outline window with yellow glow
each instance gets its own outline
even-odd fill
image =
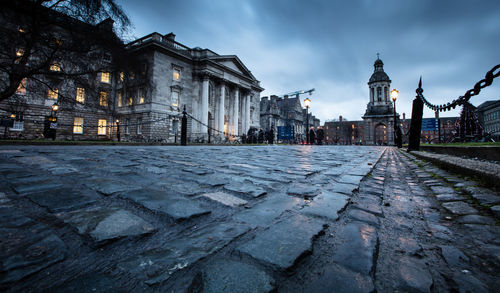
[[[85,89],[83,88],[77,87],[76,94],[76,101],[83,104],[85,100]]]
[[[175,107],[178,107],[179,105],[179,92],[175,91],[172,91],[171,100],[171,105]]]
[[[108,96],[107,92],[102,91],[101,93],[100,91],[100,95],[99,104],[101,106],[108,106]]]
[[[84,121],[82,117],[74,117],[73,133],[76,134],[83,134],[83,121]]]
[[[27,78],[23,78],[20,83],[16,91],[16,94],[26,94],[26,90]]]
[[[180,70],[176,68],[174,68],[173,71],[173,79],[177,81],[180,80]]]
[[[133,104],[133,97],[129,97],[127,103],[128,107],[129,106]]]
[[[144,95],[144,89],[139,89],[139,104],[143,104],[145,100]]]
[[[118,107],[122,107],[122,100],[123,96],[122,92],[118,92],[117,103],[118,103]]]
[[[108,72],[101,72],[101,82],[106,83],[110,83],[110,73]]]
[[[53,62],[50,66],[50,71],[57,72],[61,71],[61,67],[60,63],[56,62]]]
[[[123,83],[124,77],[124,72],[120,72],[119,77],[120,77],[120,81],[122,81]]]
[[[98,122],[98,135],[106,135],[106,131],[107,121],[106,119],[99,119]]]
[[[47,98],[49,99],[53,99],[57,100],[58,98],[58,89],[54,89],[54,90],[49,89],[48,92]]]

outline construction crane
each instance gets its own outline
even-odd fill
[[[312,89],[306,90],[301,90],[290,93],[285,94],[282,96],[293,96],[295,95],[298,99],[299,97],[299,95],[307,93],[309,93],[309,95],[313,95],[312,94],[315,90],[313,87]]]

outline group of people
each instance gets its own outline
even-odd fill
[[[247,133],[248,134],[242,136],[242,143],[251,144],[257,144],[257,143],[261,144],[265,143],[272,144],[274,143],[274,132],[272,129],[268,131],[263,131],[263,129],[250,128]]]
[[[313,144],[322,145],[324,140],[324,130],[321,128],[319,128],[315,131],[312,127],[309,132],[309,144]]]
[[[264,144],[262,143],[272,144],[274,143],[275,137],[273,129],[268,130],[264,131],[263,129],[250,128],[245,136],[245,134],[241,137],[241,142],[245,144]],[[312,127],[309,132],[309,144],[323,145],[325,137],[324,136],[324,131],[321,127],[316,130],[315,131]],[[305,141],[294,140],[295,143],[305,144],[307,143],[306,139]]]

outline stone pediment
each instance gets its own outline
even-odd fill
[[[237,56],[233,55],[229,55],[227,56],[217,56],[209,57],[209,59],[215,62],[240,74],[253,80],[255,80],[255,78],[250,71],[241,61]]]

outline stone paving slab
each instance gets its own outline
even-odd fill
[[[305,292],[325,293],[334,292],[365,293],[374,292],[374,285],[371,277],[352,271],[340,265],[333,264],[323,268],[325,270],[316,278],[305,285]]]
[[[294,210],[293,209],[304,204],[304,200],[299,198],[287,196],[288,195],[276,195],[270,198],[267,198],[262,202],[254,206],[249,209],[237,214],[234,218],[238,221],[244,222],[252,225],[253,226],[267,227],[273,223],[276,219],[286,211]]]
[[[240,193],[256,198],[266,194],[267,192],[263,189],[251,183],[245,182],[235,182],[228,184],[224,185],[224,189],[235,192]]]
[[[345,195],[338,193],[323,193],[316,197],[301,210],[301,213],[308,216],[320,217],[325,218],[329,220],[334,221],[338,219],[340,211],[344,209],[349,201],[349,197]]]
[[[236,293],[255,292],[270,292],[275,289],[274,280],[271,276],[264,271],[253,265],[229,260],[222,259],[205,266],[202,272],[202,285],[201,287],[204,293],[211,293],[232,292]]]
[[[364,223],[358,222],[351,222],[340,228],[340,230],[336,232],[341,241],[336,247],[332,258],[335,262],[344,266],[351,270],[367,276],[372,271],[373,267],[377,241],[377,232],[375,228]]]
[[[198,202],[194,200],[185,198],[179,195],[171,194],[166,191],[149,189],[142,189],[119,194],[121,197],[129,199],[151,210],[161,212],[171,217],[176,221],[184,220],[211,213],[209,212],[211,211],[205,208]]]
[[[145,221],[141,218],[127,211],[117,208],[93,207],[91,208],[83,209],[65,213],[57,214],[63,221],[77,229],[78,233],[89,236],[98,244],[114,239],[118,238],[143,235],[152,233],[155,229],[152,225]]]
[[[130,190],[139,188],[139,187],[127,184],[123,182],[116,180],[105,178],[96,178],[88,180],[85,184],[86,186],[105,195],[110,195],[118,192],[122,192]]]
[[[206,193],[201,195],[201,197],[205,197],[217,202],[218,202],[224,205],[232,207],[235,207],[247,204],[248,203],[247,201],[229,194],[221,192],[215,192],[213,193]]]
[[[456,215],[461,215],[476,214],[479,212],[474,208],[472,207],[468,204],[464,202],[448,202],[442,204],[445,209],[446,209],[450,212]]]
[[[168,280],[172,274],[189,266],[195,263],[199,260],[217,251],[225,246],[235,238],[247,232],[250,228],[246,223],[222,223],[199,228],[183,233],[182,238],[172,239],[166,243],[157,248],[149,250],[125,260],[117,265],[118,269],[129,273],[149,285],[157,284]]]
[[[67,252],[67,248],[64,242],[45,225],[37,222],[25,216],[8,204],[11,201],[2,194],[3,202],[0,211],[0,287],[7,283],[18,281],[49,266],[65,259]]]
[[[63,211],[74,210],[79,209],[92,204],[96,203],[96,200],[88,196],[80,190],[76,190],[71,188],[64,188],[60,189],[54,190],[49,190],[44,192],[40,192],[27,195],[30,200],[41,206],[46,208],[53,213]]]
[[[323,229],[324,222],[314,219],[299,215],[297,215],[292,218],[286,219],[270,227],[266,230],[260,233],[253,239],[248,242],[238,246],[237,251],[247,254],[256,259],[264,263],[268,263],[276,266],[283,271],[293,266],[296,260],[302,255],[308,252],[312,249],[312,241],[314,237],[320,233]]]

